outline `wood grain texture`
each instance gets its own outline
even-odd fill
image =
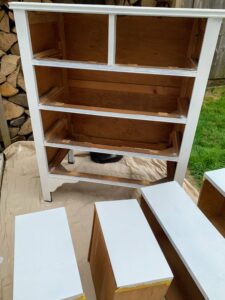
[[[194,19],[190,18],[151,17],[141,16],[118,16],[117,21],[116,48],[115,63],[122,64],[163,67],[192,67],[190,61],[186,59],[186,55],[189,45]],[[66,27],[64,45],[67,52],[63,51],[64,59],[80,61],[107,63],[108,49],[108,16],[99,14],[61,14],[60,20],[64,20],[64,27]],[[52,22],[38,23],[30,21],[31,33],[33,48],[34,53],[54,48],[57,49],[61,48],[62,43],[60,39],[60,33],[57,29],[57,24],[54,19],[49,17],[53,13],[49,13],[48,18],[53,20]],[[195,45],[198,45],[199,36],[195,35],[196,41]],[[192,57],[198,59],[199,51]],[[136,43],[137,39],[141,42]]]
[[[90,181],[94,180],[98,181],[102,180],[103,181],[107,181],[113,183],[120,183],[132,185],[137,187],[148,186],[152,183],[148,180],[144,180],[134,179],[124,178],[116,176],[112,176],[102,175],[84,172],[80,172],[75,170],[73,171],[69,171],[65,169],[66,168],[60,166],[58,167],[57,165],[59,161],[57,158],[57,161],[53,161],[51,165],[50,164],[51,169],[49,173],[57,175],[73,176],[79,178],[85,178],[90,180]],[[84,180],[87,181],[89,180]]]
[[[108,17],[104,15],[74,14],[64,14],[65,26],[67,29],[65,33],[65,37],[67,52],[67,59],[83,61],[107,62],[108,48],[107,49],[108,37]]]
[[[132,288],[119,288],[117,287],[107,248],[107,247],[102,230],[97,211],[95,209],[91,240],[89,252],[89,259],[97,300],[140,300],[138,299],[146,300],[150,299],[159,300],[163,299],[168,288],[168,284],[159,281],[158,283],[145,285],[136,286]]]
[[[46,21],[42,23],[32,22],[33,14],[28,13],[29,20],[30,24],[30,29],[32,45],[33,53],[37,53],[45,50],[52,49],[59,49],[58,40],[59,42],[59,34],[57,26],[58,20],[58,14],[56,19],[54,14],[49,13],[46,18]],[[48,20],[51,15],[52,21],[53,22],[48,22]]]
[[[179,149],[179,141],[177,141],[177,136],[172,133],[177,129],[173,124],[167,123],[154,122],[113,118],[107,117],[90,116],[75,114],[69,114],[58,112],[42,111],[42,117],[46,140],[49,142],[53,142],[57,143],[62,142],[77,145],[91,146],[116,149],[131,151],[137,150],[144,153],[155,153],[160,152],[164,155],[166,155],[168,149],[168,154],[174,155]],[[72,123],[69,122],[68,116],[72,118]]]
[[[193,81],[192,79],[188,80],[185,86],[185,92],[181,95],[188,98],[181,98],[180,86],[183,81],[180,78],[167,76],[157,76],[153,75],[149,76],[130,74],[127,77],[123,74],[119,74],[104,72],[80,72],[80,70],[72,70],[44,67],[35,67],[39,93],[42,97],[41,102],[51,104],[50,100],[59,106],[73,108],[73,105],[87,107],[87,109],[94,107],[107,110],[108,109],[120,113],[125,113],[142,114],[157,115],[172,117],[186,116],[188,108],[190,93],[186,91],[189,87],[190,91]],[[69,84],[68,93],[66,92]],[[67,83],[65,86],[65,80]]]
[[[193,19],[182,18],[148,17],[141,17],[119,16],[117,20],[117,63],[122,64],[131,64],[151,66],[172,67],[172,66],[181,67],[187,67],[188,65],[185,55],[187,51]]]
[[[203,300],[204,298],[183,263],[165,234],[154,215],[152,213],[147,204],[143,198],[141,198],[141,207],[150,225],[165,256],[169,264],[174,275],[174,279],[171,284],[166,295],[166,300],[181,300],[190,299]]]
[[[114,293],[116,289],[116,284],[112,269],[107,251],[106,245],[104,239],[98,217],[95,210],[93,227],[92,228],[92,236],[90,248],[89,253],[89,261],[93,280],[95,288],[96,296],[97,300],[109,300],[114,299]]]
[[[173,181],[159,185],[142,188],[142,195],[170,242],[182,261],[184,265],[189,272],[192,279],[195,282],[204,298],[209,299],[218,299],[223,298],[225,282],[224,272],[225,256],[225,245],[223,237],[209,221],[175,180]]]
[[[73,123],[73,136],[86,136],[106,139],[119,140],[126,142],[134,141],[138,143],[149,143],[154,144],[161,143],[170,144],[169,137],[173,129],[173,124],[168,124],[164,123],[141,121],[131,120],[111,118],[91,116],[77,115],[72,115]]]
[[[67,134],[67,126],[62,126],[58,127],[57,125],[57,130],[55,130],[55,127],[60,120],[64,120],[63,124],[65,125],[69,124],[67,122],[66,114],[57,112],[52,113],[48,111],[42,111],[41,114],[43,125],[44,132],[50,134],[50,137],[52,133],[50,132],[57,133],[55,137],[60,137],[62,138],[66,136]]]
[[[62,87],[63,85],[63,75],[60,69],[55,70],[55,68],[51,68],[35,67],[35,69],[37,84],[38,88],[39,96],[42,96],[47,93],[51,91],[50,90],[56,87]]]
[[[48,161],[49,169],[52,170],[59,166],[64,158],[68,154],[69,150],[65,149],[61,149],[46,147],[46,152]]]
[[[166,86],[170,87],[179,88],[182,78],[177,76],[166,76],[154,75],[142,74],[130,73],[110,72],[87,70],[68,69],[69,77],[72,80],[98,81],[103,82],[128,83],[126,84],[141,84],[149,86],[159,86],[166,87]]]
[[[206,179],[205,179],[201,188],[201,189],[198,202],[198,206],[206,216],[218,230],[225,238],[225,198],[210,182]]]

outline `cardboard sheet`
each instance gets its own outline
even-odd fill
[[[99,201],[124,199],[135,198],[139,196],[138,191],[126,188],[80,182],[75,184],[65,184],[53,193],[53,203],[44,202],[42,198],[38,171],[34,146],[34,142],[18,142],[5,149],[6,162],[3,177],[0,205],[0,300],[12,300],[13,276],[14,238],[14,225],[15,215],[18,215],[62,206],[66,208],[70,228],[82,281],[84,291],[88,299],[95,300],[95,295],[88,262],[87,261],[93,217],[94,202]],[[89,155],[87,153],[76,156],[76,165],[83,171],[91,171],[94,167],[95,172],[103,171],[103,174],[125,176],[129,178],[156,180],[165,176],[166,169],[165,165],[162,161],[137,158],[124,158],[118,163],[104,165],[104,166],[96,164],[90,161]],[[196,199],[197,193],[187,181],[185,185],[188,192]]]

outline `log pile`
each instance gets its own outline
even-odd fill
[[[21,64],[20,55],[13,12],[9,10],[8,5],[6,4],[0,6],[0,60],[1,64],[0,73],[0,90],[3,100],[3,105],[5,113],[5,117],[8,123],[11,140],[13,142],[23,140],[32,140],[33,138],[29,112],[23,74]],[[2,137],[0,132],[0,146],[2,146]]]

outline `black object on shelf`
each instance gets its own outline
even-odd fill
[[[114,163],[120,161],[123,157],[124,156],[111,154],[98,153],[94,152],[90,152],[90,156],[92,161],[96,163],[102,164],[109,163]]]

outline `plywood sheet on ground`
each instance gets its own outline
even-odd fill
[[[95,300],[95,296],[89,266],[87,260],[94,206],[94,202],[98,201],[124,199],[134,198],[138,197],[138,192],[129,188],[116,187],[86,183],[66,184],[59,188],[53,195],[54,202],[50,203],[44,202],[42,198],[34,146],[34,142],[19,142],[12,145],[5,150],[6,161],[2,185],[0,205],[0,300],[12,300],[13,278],[14,226],[15,215],[22,214],[64,206],[67,212],[70,227],[79,267],[84,290],[88,299]],[[90,170],[94,168],[97,173],[101,167],[105,173],[133,178],[141,176],[141,178],[153,180],[160,179],[166,173],[165,163],[155,160],[146,160],[138,158],[125,158],[118,163],[102,166],[91,162],[87,153],[76,157],[76,164],[82,170]],[[193,195],[193,190],[191,186],[187,186],[187,190]]]

